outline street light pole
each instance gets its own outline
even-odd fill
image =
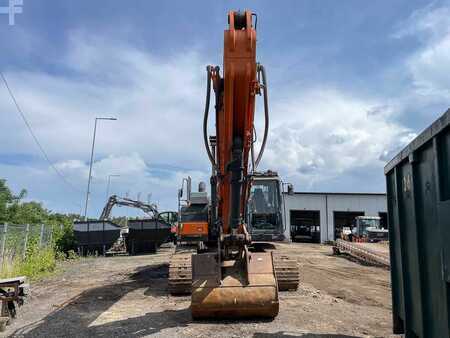
[[[118,119],[117,118],[107,117],[96,117],[95,120],[93,138],[92,146],[91,151],[90,162],[89,173],[87,189],[85,205],[84,218],[85,222],[87,219],[87,215],[88,207],[90,192],[90,187],[92,176],[93,159],[96,135],[97,123],[98,120],[109,120],[113,121]]]
[[[109,196],[110,185],[111,177],[120,177],[120,175],[116,174],[110,174],[112,175],[108,175],[108,180],[106,194],[106,200],[108,200]]]

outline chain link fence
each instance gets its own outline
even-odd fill
[[[52,243],[53,227],[45,224],[39,225],[26,225],[4,224],[0,226],[0,268],[17,259],[24,259],[27,253],[27,249],[31,245],[38,245],[40,249],[48,246]]]

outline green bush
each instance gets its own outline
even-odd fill
[[[19,274],[27,276],[29,278],[34,279],[42,276],[53,271],[56,266],[56,262],[55,253],[52,246],[50,246],[43,248],[39,248],[39,246],[34,246],[29,252],[26,257],[19,265]]]
[[[32,201],[25,202],[23,200],[26,195],[26,190],[22,190],[18,194],[14,194],[7,185],[6,180],[0,178],[0,224],[9,223],[8,233],[6,246],[10,251],[6,257],[14,257],[13,260],[5,258],[2,264],[0,272],[0,277],[8,277],[22,275],[35,279],[41,276],[52,272],[55,268],[57,260],[61,260],[67,257],[72,259],[77,256],[74,251],[75,247],[75,240],[73,230],[73,220],[80,217],[79,215],[55,213],[45,208],[40,202]],[[23,227],[12,225],[14,224],[21,225],[30,224],[30,229],[25,257],[23,257],[24,234]],[[52,227],[52,236],[47,232],[48,236],[44,237],[44,245],[41,249],[39,241],[41,224],[46,224],[46,231],[51,230],[47,227]]]
[[[55,243],[55,250],[59,252],[67,253],[71,250],[75,250],[75,239],[73,229],[73,223],[67,223],[60,226],[55,226],[53,229],[53,239]]]
[[[54,249],[52,245],[40,249],[37,242],[33,243],[31,242],[27,249],[26,258],[18,257],[11,261],[6,260],[4,261],[0,275],[3,278],[18,276],[26,276],[33,280],[53,272],[56,266],[56,258]]]

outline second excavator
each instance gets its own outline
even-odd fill
[[[224,33],[224,50],[223,71],[217,66],[207,66],[207,97],[203,123],[204,143],[212,167],[211,184],[211,199],[208,203],[206,228],[202,226],[202,232],[208,234],[202,249],[193,254],[189,253],[174,254],[169,269],[169,288],[180,291],[188,284],[191,294],[191,310],[193,318],[276,317],[279,310],[279,286],[278,279],[292,278],[296,289],[298,282],[298,269],[296,265],[286,264],[285,260],[276,261],[272,252],[252,251],[252,241],[245,221],[251,193],[251,183],[263,154],[268,134],[268,103],[266,74],[263,66],[256,62],[256,32],[257,16],[249,11],[241,12],[230,11],[228,15],[228,28]],[[257,155],[254,148],[256,140],[254,123],[255,98],[258,94],[264,97],[265,127],[260,149]],[[215,95],[215,136],[208,136],[208,124],[211,90],[211,84]],[[201,208],[203,220],[205,211]]]

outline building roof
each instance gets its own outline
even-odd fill
[[[294,194],[299,195],[339,195],[358,196],[386,196],[386,193],[363,192],[294,192]],[[288,192],[284,192],[285,195]]]

